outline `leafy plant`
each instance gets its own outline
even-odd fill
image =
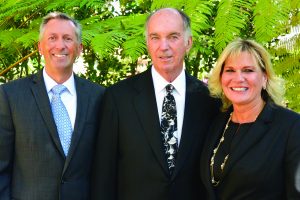
[[[252,38],[264,45],[272,55],[275,71],[286,80],[286,98],[288,107],[300,113],[299,97],[300,87],[299,71],[300,51],[300,26],[300,2],[296,0],[195,0],[120,0],[118,10],[111,0],[24,0],[20,1],[10,0],[1,0],[0,7],[0,82],[6,82],[35,72],[43,67],[43,60],[37,52],[39,25],[43,16],[52,11],[62,11],[72,16],[82,24],[84,50],[82,55],[84,68],[80,75],[98,83],[109,85],[140,72],[140,65],[147,66],[151,64],[146,48],[144,37],[144,24],[147,16],[151,11],[164,7],[172,7],[181,9],[189,15],[192,23],[193,47],[185,59],[185,67],[191,74],[200,79],[205,79],[207,74],[214,65],[219,54],[230,41],[237,37]]]

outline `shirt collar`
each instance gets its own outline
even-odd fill
[[[164,79],[157,71],[152,65],[151,69],[152,77],[155,90],[156,95],[157,94],[165,90],[166,85],[170,84],[169,82]],[[172,82],[171,83],[172,84],[179,95],[185,95],[185,91],[186,81],[185,72],[183,68],[181,72],[176,78],[176,79]]]
[[[58,84],[59,83],[57,83],[49,76],[45,70],[45,67],[43,70],[43,76],[47,92],[48,94],[54,86]],[[61,85],[64,85],[68,90],[72,96],[76,94],[75,83],[74,77],[73,73],[72,73],[68,80],[67,80]]]

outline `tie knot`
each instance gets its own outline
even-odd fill
[[[174,90],[174,86],[172,84],[168,84],[165,88],[166,88],[166,92],[169,93],[170,93]]]
[[[59,84],[55,86],[52,88],[53,95],[54,94],[55,95],[59,95],[64,91],[67,89],[64,85]]]

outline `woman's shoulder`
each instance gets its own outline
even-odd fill
[[[280,106],[281,105],[271,104],[270,106],[275,112],[276,114],[277,112],[278,117],[279,117],[283,120],[292,120],[290,119],[300,120],[300,114],[294,111],[289,108]]]
[[[276,126],[277,128],[281,127],[283,128],[284,127],[287,131],[292,130],[298,130],[296,131],[297,133],[300,129],[300,114],[288,108],[280,106],[275,104],[268,105],[269,107],[269,115],[272,116],[268,119],[272,119],[270,121],[274,126],[273,125],[274,129]]]

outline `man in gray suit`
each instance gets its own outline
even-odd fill
[[[73,75],[73,63],[80,54],[82,49],[80,24],[65,14],[61,13],[50,13],[44,19],[40,28],[39,49],[40,54],[44,56],[45,62],[45,68],[38,73],[0,86],[0,200],[14,199],[25,200],[89,200],[89,177],[94,146],[94,139],[98,126],[97,127],[100,101],[105,88]],[[64,89],[54,101],[55,92],[54,88],[58,85]]]

